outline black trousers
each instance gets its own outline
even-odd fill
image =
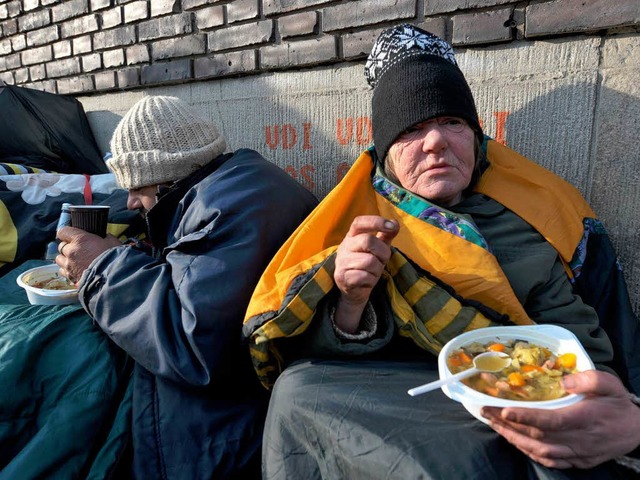
[[[610,461],[590,470],[569,469],[563,470],[546,468],[526,457],[490,428],[470,415],[462,405],[448,398],[439,390],[416,397],[407,395],[407,389],[438,378],[436,361],[366,361],[304,360],[289,366],[279,378],[273,391],[265,428],[263,447],[263,478],[267,480],[283,479],[328,480],[423,479],[488,479],[568,479],[593,480],[634,478],[633,473]]]

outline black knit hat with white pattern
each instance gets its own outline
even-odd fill
[[[452,48],[446,41],[424,30],[409,24],[403,24],[383,31],[376,41],[365,65],[365,75],[369,84],[374,88],[372,103],[372,126],[374,143],[378,157],[383,162],[390,147],[399,135],[412,126],[432,118],[443,116],[459,117],[465,119],[482,142],[483,137],[472,93],[464,77],[455,60]]]

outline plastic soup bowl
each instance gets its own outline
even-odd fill
[[[34,268],[23,272],[16,280],[19,286],[25,289],[30,304],[35,305],[64,305],[78,302],[78,289],[66,290],[58,290],[38,288],[32,285],[59,277],[59,268],[56,264],[52,264]]]
[[[505,342],[511,340],[523,340],[539,346],[545,347],[557,355],[565,353],[574,353],[577,357],[577,363],[576,367],[578,371],[594,370],[594,364],[575,335],[567,329],[552,325],[535,325],[527,326],[488,327],[467,332],[456,337],[448,342],[441,351],[438,357],[438,365],[440,378],[446,378],[453,375],[447,365],[447,358],[457,349],[474,342],[485,344],[492,342]],[[477,391],[460,382],[456,382],[442,387],[443,392],[452,399],[459,402],[476,418],[485,423],[489,421],[480,415],[481,406],[495,406],[502,407],[515,406],[519,407],[553,409],[569,406],[582,400],[585,396],[578,394],[570,394],[558,399],[543,401],[520,401],[497,398]]]

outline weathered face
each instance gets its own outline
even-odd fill
[[[463,190],[470,184],[475,164],[475,133],[463,119],[454,117],[438,117],[416,125],[400,135],[391,146],[386,160],[388,169],[394,174],[402,187],[420,196],[441,206],[451,206],[461,201]]]
[[[130,210],[139,210],[142,214],[146,214],[157,202],[156,194],[158,185],[150,185],[134,189],[130,189],[128,194],[127,207]]]

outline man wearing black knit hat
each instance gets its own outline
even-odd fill
[[[273,388],[265,430],[263,469],[265,479],[312,478],[409,479],[630,478],[629,458],[619,464],[610,461],[640,446],[640,411],[628,391],[640,391],[640,357],[636,352],[640,333],[615,256],[600,222],[576,190],[557,176],[483,135],[471,91],[456,62],[451,47],[443,40],[410,24],[384,30],[374,45],[364,70],[373,89],[372,110],[374,146],[363,152],[342,181],[296,231],[264,273],[249,304],[243,333],[251,340],[255,368],[263,384]],[[436,391],[419,397],[407,396],[408,389],[438,379],[438,354],[451,339],[480,328],[544,324],[579,340],[599,370],[546,378],[556,391],[587,394],[587,399],[558,410],[465,408]],[[533,399],[528,377],[512,382],[501,372],[483,379],[498,398],[514,389],[523,398]],[[477,345],[457,361],[462,368],[471,367],[471,356],[480,352]],[[532,360],[534,370],[545,368]]]
[[[261,434],[268,397],[252,376],[247,346],[241,343],[241,323],[248,299],[260,274],[282,243],[316,204],[315,197],[280,168],[249,148],[226,153],[226,142],[212,122],[198,116],[191,107],[176,97],[148,96],[135,103],[118,124],[111,141],[112,157],[106,162],[121,187],[129,190],[128,209],[141,211],[147,223],[147,242],[124,246],[113,235],[104,238],[70,227],[59,230],[60,246],[56,261],[65,276],[79,281],[79,300],[97,326],[135,361],[132,385],[131,446],[132,466],[128,455],[120,455],[121,474],[139,479],[260,479]]]

